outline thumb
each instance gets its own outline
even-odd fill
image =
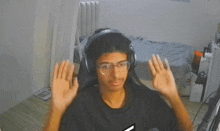
[[[76,97],[79,86],[78,81],[76,76],[74,79],[74,84],[70,90],[69,88],[69,90],[66,94],[67,102],[71,102],[75,97]],[[70,103],[68,103],[68,104],[69,104]]]
[[[71,89],[73,92],[77,92],[79,87],[78,78],[76,76],[74,79],[74,82]]]
[[[72,87],[72,88],[77,87],[79,86],[78,79],[79,78],[75,77],[74,80]]]

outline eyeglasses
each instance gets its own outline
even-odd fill
[[[130,62],[126,61],[122,61],[124,62],[120,62],[116,65],[111,64],[113,63],[103,64],[101,64],[97,66],[102,74],[105,75],[109,75],[112,70],[114,66],[117,66],[120,72],[124,72],[128,70],[130,67]]]

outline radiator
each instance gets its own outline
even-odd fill
[[[79,6],[77,26],[77,41],[80,36],[87,36],[92,34],[95,30],[99,28],[99,2],[97,1],[90,1],[88,2],[80,2]],[[77,45],[79,42],[78,40]]]

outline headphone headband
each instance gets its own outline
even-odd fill
[[[118,33],[122,34],[120,32],[114,29],[106,29],[102,31],[97,34],[101,34],[114,33]]]
[[[93,41],[97,38],[101,37],[100,36],[112,33],[122,34],[120,32],[114,29],[106,29],[94,35],[92,35],[88,40],[87,45],[88,47],[91,43]]]

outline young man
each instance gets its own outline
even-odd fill
[[[132,52],[130,49],[130,40],[121,34],[116,32],[111,33],[110,29],[96,31],[94,35],[101,34],[89,43],[88,50],[85,51],[88,60],[93,63],[91,64],[89,73],[97,77],[97,84],[89,85],[79,93],[78,93],[79,84],[76,77],[72,83],[74,65],[68,61],[64,61],[54,67],[54,76],[51,90],[52,92],[52,97],[48,121],[45,127],[45,131],[128,131],[146,131],[154,129],[161,131],[192,131],[192,126],[189,116],[180,99],[176,87],[174,78],[167,62],[162,62],[158,56],[152,55],[152,60],[148,60],[148,65],[151,71],[153,77],[152,84],[157,91],[168,99],[172,108],[170,108],[157,92],[149,89],[145,86],[136,84],[133,80],[132,73],[131,72],[135,70],[131,58]]]

